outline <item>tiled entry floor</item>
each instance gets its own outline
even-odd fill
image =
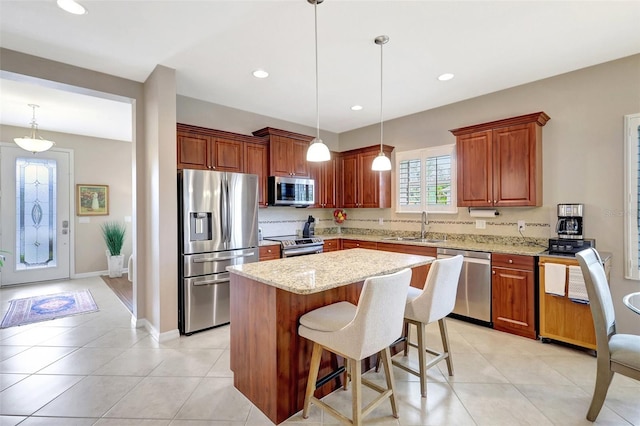
[[[163,425],[218,426],[271,425],[270,421],[233,387],[229,361],[229,326],[222,327],[158,345],[144,330],[130,327],[130,313],[99,277],[70,281],[0,289],[0,315],[4,315],[10,299],[89,287],[100,308],[99,312],[0,330],[0,425]],[[445,363],[430,370],[427,399],[421,399],[417,378],[394,368],[400,403],[400,419],[391,418],[389,404],[383,404],[366,420],[366,424],[389,425],[508,425],[522,424],[590,425],[585,416],[590,401],[595,375],[595,358],[588,354],[554,344],[545,344],[450,319],[448,323],[452,343],[455,377],[447,376]],[[597,423],[612,425],[640,425],[640,382],[616,375]],[[285,423],[314,426],[339,423],[332,417],[314,407],[307,421],[296,415]],[[338,391],[326,397],[347,413],[350,409],[350,392]],[[429,341],[435,349],[438,345],[437,327],[430,327]],[[383,377],[369,373],[375,380]]]

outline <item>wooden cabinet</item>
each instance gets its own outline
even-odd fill
[[[281,257],[280,252],[280,245],[266,245],[259,247],[259,261],[265,261],[269,260],[278,259]]]
[[[543,341],[551,339],[590,349],[596,350],[596,339],[591,310],[589,305],[571,301],[568,297],[566,287],[564,296],[556,296],[545,292],[545,268],[547,263],[561,264],[567,266],[580,266],[575,258],[540,257],[538,262],[539,268],[539,315],[540,327],[539,334]],[[605,271],[609,280],[611,262],[609,258],[604,265]],[[565,279],[565,285],[567,287],[569,271],[567,267]]]
[[[311,207],[322,208],[334,208],[337,206],[336,199],[336,166],[338,153],[332,152],[330,160],[325,162],[309,163],[310,167],[310,176],[315,182],[315,204]]]
[[[253,136],[268,137],[270,148],[270,169],[269,176],[285,176],[310,177],[309,166],[306,157],[307,150],[314,137],[268,127],[253,132]]]
[[[371,170],[371,166],[380,149],[379,145],[343,152],[339,155],[338,190],[339,197],[338,206],[346,208],[391,208],[391,171],[377,172]],[[383,152],[390,158],[393,147],[384,145]]]
[[[342,239],[342,249],[345,250],[355,248],[362,248],[376,250],[377,248],[377,243],[374,241],[368,241],[348,239]]]
[[[236,172],[240,173],[245,172],[245,165],[246,143],[258,142],[264,140],[261,138],[183,124],[178,123],[177,128],[177,169],[197,169]]]
[[[328,240],[324,240],[324,246],[323,250],[324,252],[328,252],[337,251],[342,249],[341,244],[341,239],[326,239]]]
[[[456,137],[457,167],[457,206],[475,207],[484,206],[498,207],[503,206],[540,206],[542,202],[542,128],[550,118],[543,111],[532,114],[451,130]]]
[[[246,143],[245,148],[245,153],[244,157],[245,161],[244,168],[245,173],[258,175],[259,179],[258,186],[258,203],[259,207],[265,207],[269,204],[267,198],[268,192],[268,142],[265,138],[263,141]]]
[[[492,254],[492,320],[495,329],[533,339],[537,338],[535,322],[535,257],[509,254]]]

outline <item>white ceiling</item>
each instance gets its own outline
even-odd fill
[[[403,1],[327,0],[318,6],[320,118],[320,128],[337,133],[380,122],[380,48],[373,41],[376,36],[387,33],[391,40],[384,48],[384,119],[395,118],[630,55],[640,53],[640,1]],[[0,47],[143,82],[158,64],[176,69],[178,94],[289,121],[315,127],[314,9],[306,0],[265,0],[135,1],[79,0],[89,11],[85,16],[73,16],[59,9],[54,1],[0,0]],[[1,74],[0,122],[27,127],[32,114],[26,103],[41,104],[37,116],[41,129],[121,139],[123,134],[101,133],[119,128],[130,139],[131,125],[125,103],[75,93],[9,80]],[[250,74],[259,67],[270,72],[270,77],[260,81]],[[436,77],[447,71],[457,76],[449,82],[439,82]],[[353,104],[363,105],[363,111],[350,111]]]

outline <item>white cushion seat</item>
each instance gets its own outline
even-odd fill
[[[398,414],[389,345],[401,335],[405,301],[411,278],[411,269],[405,269],[396,273],[383,276],[369,278],[364,282],[357,306],[347,302],[338,302],[309,312],[300,317],[299,335],[313,342],[313,346],[304,401],[303,417],[307,419],[311,401],[348,424],[361,425],[363,418],[387,398],[390,400],[393,416],[397,418]],[[329,351],[345,358],[346,374],[352,381],[353,402],[351,420],[330,406],[314,396],[321,357],[323,349]],[[361,378],[361,360],[380,352],[385,366],[387,388],[385,388]],[[362,383],[381,394],[366,407],[362,408]]]
[[[610,357],[611,361],[612,361],[632,369],[640,370],[640,335],[620,334],[615,334],[609,339]]]
[[[403,355],[408,356],[409,346],[418,348],[419,369],[415,370],[405,362],[401,362],[394,358],[392,364],[420,378],[422,397],[426,397],[426,384],[427,370],[442,360],[446,360],[449,374],[453,376],[453,366],[445,320],[446,316],[451,313],[455,305],[458,283],[463,261],[463,256],[459,255],[451,258],[438,259],[432,263],[423,289],[410,288],[407,295],[404,317],[405,350]],[[443,347],[443,352],[438,352],[426,347],[425,340],[425,326],[438,320]],[[418,344],[410,343],[410,323],[416,327]],[[426,357],[426,353],[436,356],[427,363]]]

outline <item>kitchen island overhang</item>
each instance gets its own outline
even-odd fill
[[[302,409],[312,344],[297,334],[298,322],[301,315],[314,309],[341,301],[346,301],[357,304],[364,280],[369,277],[389,274],[407,268],[412,268],[411,285],[420,288],[424,285],[429,266],[436,258],[430,257],[364,249],[353,249],[346,251],[338,251],[227,267],[231,277],[230,289],[231,305],[230,367],[234,374],[234,386],[277,425]],[[320,377],[338,369],[338,359],[325,351],[322,359]],[[316,389],[316,396],[322,397],[341,386],[339,377]],[[367,369],[373,367],[374,359],[364,364]]]

